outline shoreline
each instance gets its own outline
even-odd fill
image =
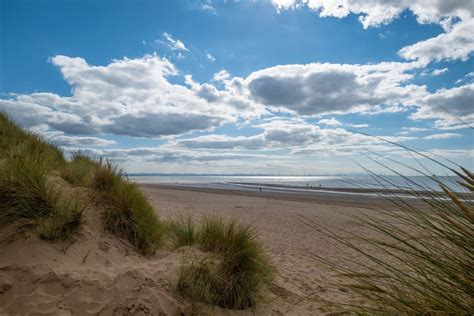
[[[260,191],[257,189],[250,190],[249,188],[242,189],[236,188],[223,188],[194,186],[174,184],[161,184],[137,183],[141,188],[172,190],[175,191],[183,191],[224,195],[247,197],[254,197],[266,199],[279,200],[336,206],[353,207],[359,208],[374,209],[380,208],[389,209],[399,209],[396,205],[386,197],[376,193],[370,193],[367,195],[356,193],[347,193],[330,189],[326,190],[314,190],[314,192],[304,191],[278,190],[272,190],[264,189]],[[414,201],[408,201],[419,207],[426,206],[425,204]]]

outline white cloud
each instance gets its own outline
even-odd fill
[[[453,133],[440,133],[438,134],[434,134],[424,137],[424,139],[431,140],[447,139],[463,137],[462,136],[461,134]]]
[[[0,100],[0,109],[5,111],[26,127],[46,126],[46,130],[63,132],[56,135],[56,141],[69,146],[81,145],[102,146],[110,145],[107,140],[95,137],[102,134],[112,134],[136,137],[161,137],[181,135],[195,131],[209,131],[228,123],[245,124],[264,115],[270,116],[279,111],[303,116],[312,115],[355,113],[373,114],[383,111],[397,111],[411,105],[416,106],[416,111],[411,115],[412,119],[436,119],[437,128],[452,128],[460,121],[452,119],[459,116],[464,120],[474,120],[472,105],[474,84],[429,94],[424,86],[409,84],[418,65],[414,63],[384,63],[368,65],[316,64],[277,66],[253,72],[247,78],[231,77],[224,69],[213,76],[214,80],[221,83],[221,90],[212,84],[195,82],[190,75],[185,76],[185,85],[171,83],[168,78],[180,74],[175,66],[168,60],[155,55],[147,55],[141,58],[116,60],[105,66],[91,66],[83,59],[64,56],[54,56],[50,62],[59,68],[64,78],[71,87],[72,96],[61,96],[51,93],[16,94]],[[256,127],[265,130],[259,137],[233,139],[214,136],[193,140],[220,146],[254,149],[267,143],[272,148],[281,148],[314,143],[315,139],[324,138],[329,141],[335,135],[349,133],[342,128],[330,132],[317,126],[290,124],[274,120],[265,122]],[[355,124],[343,123],[334,118],[319,120],[320,124],[336,127],[341,126],[364,128],[368,124]],[[454,116],[448,116],[435,105],[440,103]]]
[[[443,74],[447,72],[448,72],[448,68],[444,68],[440,69],[434,69],[431,73],[431,75],[436,76],[442,75]]]
[[[289,158],[271,156],[260,154],[213,152],[207,152],[191,150],[180,148],[158,147],[143,147],[112,149],[102,149],[82,147],[65,147],[64,150],[67,155],[80,151],[85,154],[94,157],[104,157],[123,164],[142,165],[151,163],[156,169],[156,163],[160,163],[160,166],[164,166],[167,164],[174,164],[177,168],[178,172],[186,172],[185,168],[189,166],[197,166],[210,163],[215,164],[220,162],[224,167],[229,163],[235,162],[239,163],[243,160],[249,161],[253,159],[264,160],[271,157],[276,160],[280,159],[284,160]],[[150,172],[149,168],[144,170]],[[165,170],[159,170],[162,172]]]
[[[319,151],[321,154],[330,150],[334,154],[341,154],[345,155],[349,152],[359,152],[365,149],[371,149],[379,151],[393,150],[388,143],[374,137],[353,133],[341,128],[322,128],[316,125],[312,125],[298,119],[287,120],[281,119],[273,119],[255,126],[264,130],[262,133],[251,136],[244,136],[232,137],[225,135],[206,135],[188,139],[177,140],[176,145],[191,149],[205,149],[228,150],[232,149],[249,150],[270,150],[291,149],[292,153],[300,154]],[[399,142],[413,140],[417,138],[413,137],[390,136],[384,136],[384,138]]]
[[[458,85],[462,83],[469,83],[474,82],[474,71],[469,73],[468,73],[464,76],[456,81],[455,84],[456,85]]]
[[[356,128],[366,128],[370,127],[369,124],[349,124],[349,126]]]
[[[220,81],[224,82],[224,81],[229,79],[230,78],[230,74],[225,70],[221,70],[213,75],[213,77],[212,81]]]
[[[442,129],[451,129],[466,128],[470,125],[474,125],[474,84],[468,84],[466,85],[449,89],[441,89],[420,99],[419,103],[420,107],[409,117],[415,120],[426,119],[435,119],[435,127]]]
[[[474,12],[474,6],[471,0],[458,0],[454,1],[438,0],[415,0],[411,1],[405,0],[271,0],[278,11],[293,9],[297,9],[304,6],[315,12],[321,17],[330,17],[343,18],[351,14],[357,14],[364,28],[374,27],[390,23],[400,15],[406,9],[411,10],[420,24],[436,23],[442,26],[446,32],[435,37],[403,48],[399,53],[403,58],[410,60],[417,60],[427,63],[431,61],[452,60],[467,60],[474,50]]]
[[[277,66],[253,72],[244,80],[251,98],[264,105],[275,110],[285,110],[302,115],[319,115],[331,113],[338,114],[355,112],[378,113],[385,111],[391,112],[403,110],[399,105],[409,105],[427,94],[426,87],[406,83],[415,76],[408,71],[418,68],[417,63],[399,63],[394,62],[369,65],[333,64],[315,64]]]
[[[474,51],[474,32],[472,31],[474,28],[474,19],[468,19],[470,20],[460,22],[456,24],[448,31],[433,38],[418,42],[410,46],[406,46],[399,51],[400,56],[408,60],[418,60],[426,64],[432,61],[453,60],[459,60],[466,61]]]
[[[55,131],[51,132],[45,131],[47,132],[40,132],[40,134],[52,143],[62,147],[93,146],[102,147],[106,147],[117,143],[113,140],[108,140],[96,137],[69,136],[66,135],[62,132]]]
[[[432,149],[428,151],[438,157],[451,158],[462,158],[466,159],[473,158],[474,156],[474,149]]]
[[[206,57],[207,59],[212,62],[215,62],[216,59],[215,58],[212,54],[208,53],[207,52]]]
[[[334,118],[329,118],[331,119],[323,119],[318,121],[318,124],[322,124],[330,126],[334,126],[335,127],[344,125],[341,122]]]
[[[190,75],[185,76],[185,82],[189,85],[196,95],[217,108],[227,105],[227,108],[234,109],[233,113],[235,118],[240,117],[240,118],[249,119],[255,118],[267,113],[264,106],[251,98],[248,90],[243,79],[238,77],[231,78],[227,79],[227,73],[222,71],[214,76],[214,81],[219,80],[224,84],[224,90],[219,90],[213,85],[207,83],[201,84],[194,81]]]
[[[323,124],[329,126],[335,127],[346,126],[357,128],[366,128],[370,126],[367,124],[357,124],[343,123],[334,118],[329,118],[331,119],[323,119],[318,121],[318,124]]]
[[[216,9],[210,2],[206,3],[201,5],[201,10],[209,13],[215,15],[217,14],[217,10]]]
[[[443,68],[441,69],[435,69],[431,71],[425,70],[421,73],[421,76],[438,76],[443,74],[449,71],[449,69],[447,68]]]
[[[198,149],[208,148],[217,149],[237,149],[256,150],[264,148],[265,144],[264,141],[264,137],[261,135],[252,136],[248,137],[242,136],[233,137],[225,135],[206,135],[188,139],[180,140],[176,143],[179,145],[187,148]]]
[[[64,78],[72,86],[72,96],[65,97],[50,93],[35,93],[27,95],[17,94],[5,99],[0,99],[0,108],[10,114],[24,126],[31,127],[46,124],[52,129],[69,134],[92,134],[111,133],[134,136],[153,137],[182,134],[195,130],[209,130],[229,122],[235,122],[241,117],[259,117],[254,108],[243,106],[250,103],[243,99],[241,105],[237,102],[239,96],[231,97],[239,91],[233,91],[230,83],[229,90],[220,94],[218,105],[198,95],[196,91],[185,86],[168,82],[168,77],[178,74],[176,68],[167,60],[154,55],[148,55],[143,58],[116,60],[105,66],[91,66],[84,59],[59,56],[52,58],[51,62],[59,68]]]
[[[413,132],[417,132],[430,130],[427,128],[411,127],[404,127],[402,128],[404,131]]]
[[[439,23],[448,24],[453,17],[459,17],[462,19],[466,19],[474,15],[474,7],[471,0],[445,1],[447,0],[414,0],[410,1],[406,0],[271,0],[278,10],[296,9],[300,7],[305,6],[318,13],[320,17],[333,17],[342,18],[347,16],[351,13],[360,15],[359,19],[365,28],[389,23],[399,16],[406,9],[411,10],[417,18],[419,23]]]
[[[171,34],[165,32],[163,35],[169,47],[173,50],[174,50],[188,51],[188,47],[187,49],[183,42],[177,39],[174,39]]]

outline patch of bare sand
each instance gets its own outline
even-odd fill
[[[39,239],[33,232],[28,236],[16,237],[14,241],[0,246],[0,314],[71,315],[90,315],[94,314],[113,315],[178,315],[187,314],[190,304],[175,294],[176,281],[184,257],[193,256],[196,250],[186,247],[174,252],[158,251],[154,257],[144,257],[136,253],[128,243],[103,230],[100,219],[100,212],[93,204],[86,212],[84,225],[76,241],[67,247],[63,244],[47,242]]]

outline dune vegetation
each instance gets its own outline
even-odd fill
[[[120,169],[110,162],[100,159],[96,160],[76,152],[69,161],[65,159],[61,150],[34,133],[23,130],[4,114],[0,114],[0,143],[2,147],[0,171],[0,225],[14,224],[18,227],[35,226],[41,238],[52,240],[68,240],[80,229],[83,213],[89,202],[84,200],[74,191],[60,185],[60,176],[70,184],[72,188],[83,187],[92,189],[102,203],[104,227],[119,236],[129,240],[143,254],[152,254],[158,246],[163,230],[153,209],[136,185],[130,182]]]
[[[177,288],[179,292],[195,300],[232,309],[243,309],[254,306],[259,297],[261,290],[271,279],[273,271],[268,259],[256,238],[255,232],[248,226],[242,225],[234,221],[226,221],[218,217],[209,217],[203,219],[198,227],[193,226],[191,220],[184,220],[184,229],[174,229],[175,239],[181,244],[185,242],[192,244],[197,244],[199,248],[207,253],[205,257],[194,260],[189,264],[183,267],[180,274]]]
[[[60,170],[60,174],[62,178],[70,183],[71,185],[79,187],[88,187],[91,183],[94,172],[97,166],[97,162],[85,155],[81,154],[81,152],[75,152],[72,156],[69,162]]]
[[[107,229],[119,236],[127,239],[139,250],[145,254],[153,254],[159,246],[164,232],[164,228],[147,199],[139,189],[136,184],[132,183],[128,179],[118,167],[107,161],[99,160],[97,163],[92,177],[91,186],[100,192],[105,206],[105,211],[103,215],[104,224]]]
[[[66,162],[62,153],[58,148],[48,143],[40,137],[32,133],[23,130],[7,117],[0,113],[0,143],[2,149],[0,153],[0,226],[4,228],[1,235],[2,239],[7,239],[13,235],[29,227],[34,227],[42,238],[53,240],[70,240],[78,230],[82,221],[82,214],[86,206],[78,197],[72,196],[67,192],[60,189],[52,175],[53,171],[64,166]]]
[[[79,152],[66,159],[61,150],[34,133],[22,129],[4,114],[0,113],[0,242],[5,241],[20,233],[35,232],[40,238],[51,241],[66,241],[73,242],[82,225],[85,212],[93,204],[93,211],[99,211],[104,229],[130,242],[140,254],[151,256],[161,246],[169,245],[173,249],[185,246],[196,246],[206,253],[204,257],[182,267],[177,286],[179,292],[193,300],[228,308],[241,309],[255,305],[261,293],[261,288],[271,280],[272,268],[253,231],[248,227],[218,218],[204,218],[198,225],[190,218],[177,218],[166,221],[160,219],[146,197],[118,166],[105,159],[95,159]]]
[[[432,175],[426,167],[421,170],[411,169],[437,182],[445,195],[438,194],[414,182],[410,178],[404,177],[410,188],[397,187],[417,203],[411,203],[400,197],[399,193],[394,193],[387,197],[399,210],[378,210],[378,215],[350,215],[352,220],[376,234],[379,238],[368,238],[358,233],[342,236],[328,228],[321,227],[318,223],[308,221],[309,225],[332,239],[348,253],[346,260],[337,262],[316,255],[318,264],[322,263],[339,277],[340,282],[336,284],[336,289],[342,289],[350,296],[359,298],[363,304],[350,304],[332,301],[328,302],[335,312],[354,314],[407,315],[470,315],[474,310],[474,200],[474,174],[468,170],[459,166],[452,168],[417,151],[412,151],[413,155],[418,155],[444,167],[453,174],[458,176],[459,182],[468,192],[464,193],[455,193],[446,181]],[[392,185],[387,179],[373,174],[381,184]],[[392,171],[395,170],[383,165]]]

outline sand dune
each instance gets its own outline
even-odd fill
[[[185,257],[199,256],[199,251],[190,247],[184,247],[172,252],[161,250],[154,256],[146,258],[136,253],[127,242],[119,240],[101,227],[98,209],[93,204],[86,213],[86,222],[77,241],[68,247],[43,241],[33,236],[22,237],[1,247],[0,272],[0,313],[79,315],[93,314],[168,315],[187,315],[196,312],[200,314],[237,315],[254,314],[277,315],[312,315],[325,313],[324,299],[348,299],[343,292],[329,292],[329,283],[335,279],[314,260],[314,253],[330,258],[337,258],[345,255],[333,243],[303,222],[305,217],[328,227],[332,226],[357,231],[362,229],[338,213],[368,211],[361,208],[322,204],[309,201],[295,201],[261,197],[221,194],[142,187],[161,217],[169,217],[178,214],[191,214],[197,219],[204,214],[217,214],[227,218],[235,218],[244,223],[253,225],[278,271],[276,279],[266,291],[263,302],[253,310],[232,311],[195,304],[180,296],[175,290],[178,274]]]
[[[102,230],[97,210],[91,207],[86,214],[86,222],[77,241],[68,247],[43,241],[34,236],[19,239],[1,247],[0,274],[0,313],[83,315],[90,314],[154,314],[179,315],[185,312],[189,304],[179,299],[174,293],[174,288],[183,257],[183,252],[192,252],[196,250],[190,248],[172,253],[160,252],[153,257],[147,258],[137,254],[127,242],[119,240],[109,233]]]

